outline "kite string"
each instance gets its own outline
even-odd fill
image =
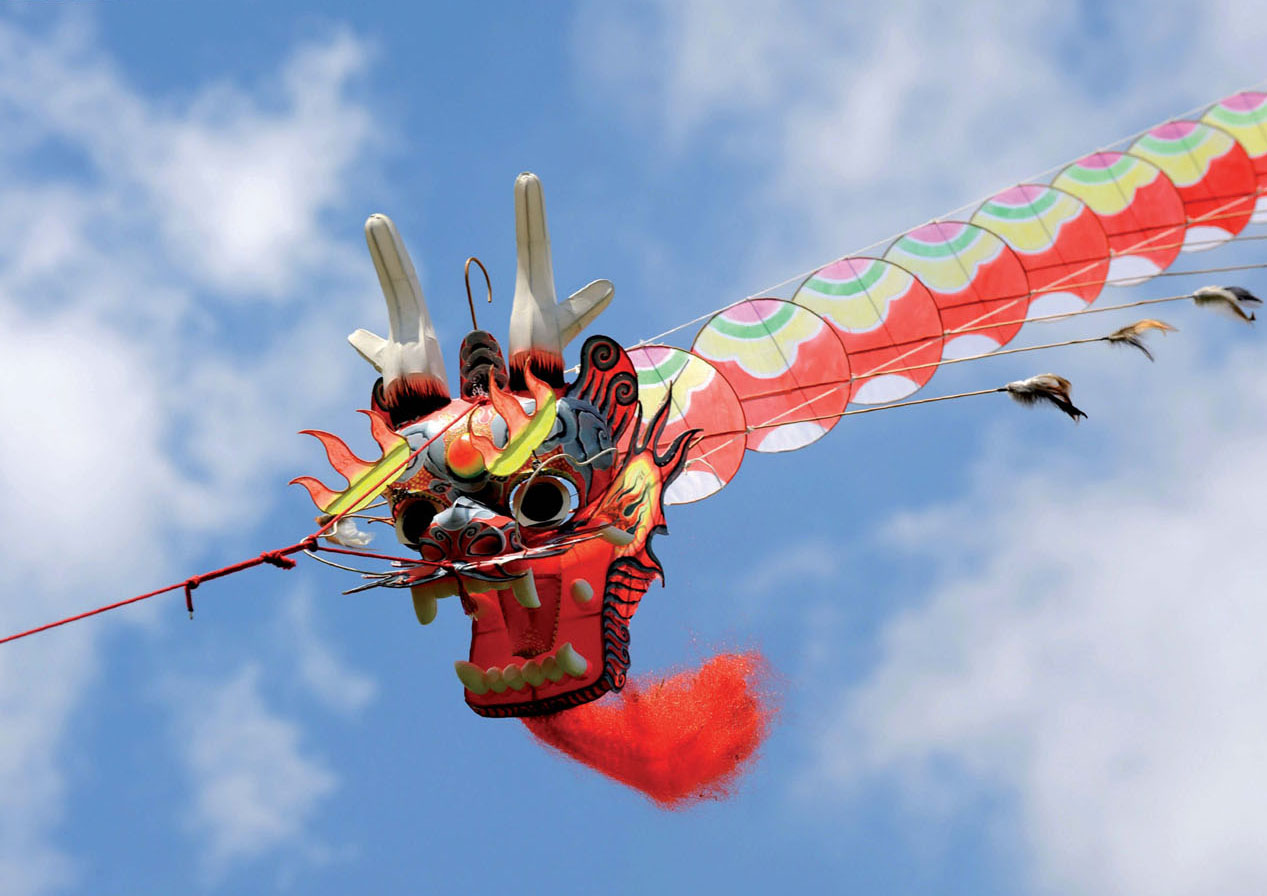
[[[297,543],[280,549],[265,551],[255,557],[218,569],[202,573],[164,587],[32,628],[22,632],[0,638],[0,645],[163,594],[181,589],[185,591],[187,607],[192,615],[192,591],[204,582],[220,578],[267,563],[283,569],[291,569],[297,564],[288,555],[317,547],[315,533]]]
[[[0,638],[1,645],[112,610],[180,589],[184,590],[187,611],[193,616],[192,592],[203,583],[267,564],[283,569],[293,569],[296,564],[289,555],[306,551],[326,550],[341,553],[351,553],[321,546],[318,539],[352,511],[350,507],[325,522],[316,530],[298,542],[279,549],[263,551],[257,556],[217,569],[195,575],[152,591],[99,607]],[[383,486],[454,425],[475,411],[473,406],[471,411],[457,416],[388,472],[373,487],[375,491]]]

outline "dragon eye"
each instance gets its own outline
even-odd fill
[[[513,495],[511,505],[515,519],[523,526],[542,526],[561,522],[571,514],[576,505],[576,491],[568,481],[556,477],[542,476],[530,480]]]
[[[437,512],[435,506],[425,500],[415,500],[405,504],[397,510],[395,524],[398,539],[407,546],[415,546],[421,541]]]

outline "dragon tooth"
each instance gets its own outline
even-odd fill
[[[634,540],[633,534],[615,526],[605,526],[598,534],[600,538],[618,547],[622,547],[631,544]]]
[[[503,667],[502,672],[503,679],[510,688],[516,690],[521,690],[526,684],[521,667],[513,662]]]
[[[578,678],[585,676],[588,665],[587,660],[575,650],[570,642],[566,642],[556,651],[556,658],[559,666],[569,675]]]
[[[423,625],[429,625],[437,616],[437,600],[458,594],[457,584],[451,577],[447,576],[437,581],[412,585],[410,589],[418,621]]]
[[[524,575],[512,581],[510,587],[515,598],[521,606],[531,609],[539,608],[541,604],[535,586],[535,580],[532,570],[528,570]]]
[[[540,663],[534,659],[526,661],[522,667],[522,675],[527,684],[533,687],[540,687],[545,683],[546,677]]]
[[[544,677],[550,681],[556,683],[562,680],[565,674],[558,661],[554,656],[547,656],[541,662],[541,667]]]
[[[409,593],[413,598],[413,611],[422,625],[431,625],[436,619],[437,608],[436,604],[437,590],[436,586],[441,583],[435,583],[409,588]]]
[[[496,667],[490,667],[485,673],[485,678],[488,688],[494,692],[499,694],[505,692],[509,686],[503,676],[502,670]]]
[[[438,611],[438,603],[434,596],[414,592],[412,596],[416,616],[420,624],[428,625],[436,618]]]
[[[593,598],[594,594],[594,590],[588,581],[581,579],[576,579],[571,586],[571,592],[572,596],[577,603],[583,605],[588,604]]]
[[[479,667],[472,663],[460,660],[455,662],[455,670],[459,679],[465,688],[475,695],[484,695],[489,689],[484,673]]]

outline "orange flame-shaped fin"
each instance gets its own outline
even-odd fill
[[[313,477],[298,477],[290,483],[302,485],[320,510],[331,516],[359,511],[367,506],[404,472],[410,452],[407,439],[391,431],[379,415],[365,410],[371,424],[371,433],[383,452],[379,461],[371,463],[356,456],[341,439],[327,432],[307,429],[302,433],[311,435],[322,443],[332,467],[347,480],[349,486],[341,491],[335,491]]]
[[[507,424],[508,440],[500,450],[489,438],[472,433],[470,442],[484,458],[486,468],[492,476],[506,476],[521,468],[535,450],[549,435],[557,418],[557,399],[553,388],[525,369],[525,381],[536,406],[531,414],[525,412],[518,399],[512,394],[502,389],[493,381],[489,381],[489,398],[494,410]]]

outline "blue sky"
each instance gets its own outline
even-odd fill
[[[1081,425],[987,399],[858,417],[797,455],[748,458],[732,486],[702,504],[670,510],[670,535],[655,544],[668,578],[645,599],[632,628],[635,671],[673,670],[723,646],[761,646],[779,673],[784,711],[759,763],[733,799],[674,814],[542,751],[517,723],[482,720],[465,708],[451,664],[467,650],[466,621],[449,607],[425,630],[399,595],[340,596],[347,579],[315,564],[255,571],[201,588],[193,624],[173,596],[0,649],[0,889],[7,893],[525,891],[603,887],[608,892],[1113,893],[1257,892],[1267,884],[1263,684],[1265,475],[1254,463],[1267,448],[1267,352],[1251,329],[1178,306],[1155,365],[1096,347],[939,371],[926,394],[989,386],[1050,368],[1069,376],[1090,419]],[[1252,3],[960,4],[951,18],[932,5],[714,2],[628,4],[377,4],[375,15],[345,4],[11,4],[0,7],[0,211],[0,482],[12,508],[0,554],[0,624],[11,632],[295,540],[311,528],[312,505],[285,481],[326,466],[299,428],[328,429],[366,447],[361,416],[373,375],[343,340],[355,327],[381,328],[382,306],[360,228],[371,211],[392,215],[411,250],[450,359],[467,323],[460,266],[473,253],[491,270],[496,299],[480,323],[503,331],[513,270],[512,179],[526,169],[544,179],[560,290],[607,276],[617,295],[597,329],[629,344],[1267,76],[1255,67],[1267,28]],[[1108,321],[1079,321],[1019,337],[1034,342],[1109,330]],[[1189,259],[1188,267],[1255,261],[1258,242]],[[1160,281],[1101,301],[1170,294],[1219,277]]]

